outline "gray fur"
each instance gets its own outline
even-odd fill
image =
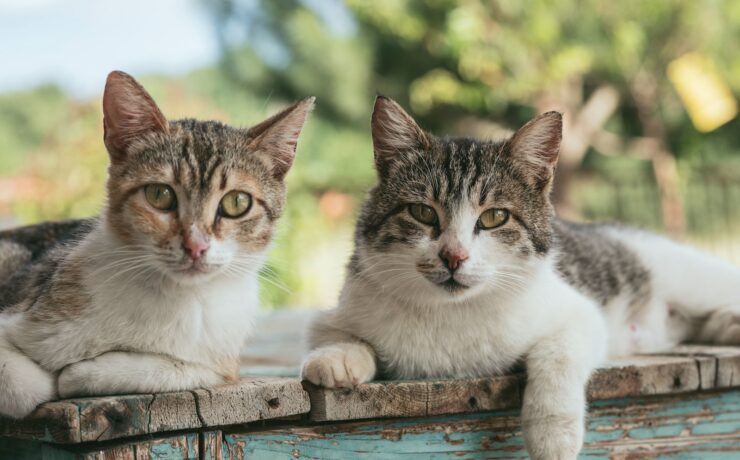
[[[27,298],[32,304],[32,298],[37,297],[38,293],[48,282],[53,275],[58,264],[64,257],[70,248],[93,228],[94,218],[59,222],[49,222],[0,232],[0,311]]]
[[[429,197],[443,206],[448,214],[453,212],[465,199],[481,203],[488,201],[505,201],[511,203],[512,217],[516,222],[516,228],[512,233],[491,232],[491,236],[508,242],[524,255],[535,254],[539,256],[547,254],[552,244],[552,229],[550,223],[554,212],[542,189],[529,186],[524,172],[518,167],[511,154],[510,147],[504,142],[485,142],[464,138],[432,138],[428,151],[418,150],[398,157],[386,176],[381,176],[378,185],[371,190],[364,204],[358,222],[355,243],[381,250],[397,242],[413,244],[414,238],[424,232],[424,226],[404,214],[407,204],[422,201]]]
[[[412,245],[427,232],[431,231],[432,239],[440,236],[439,229],[429,229],[405,213],[407,204],[431,199],[441,205],[449,215],[467,201],[482,204],[486,202],[507,202],[513,224],[486,232],[518,254],[524,264],[529,257],[542,258],[554,252],[558,257],[557,269],[567,282],[602,305],[621,295],[627,296],[631,305],[641,305],[650,296],[650,272],[632,251],[608,233],[610,226],[577,224],[556,219],[549,198],[549,178],[533,183],[526,164],[522,164],[512,151],[511,141],[482,141],[466,138],[440,138],[425,132],[424,141],[380,168],[379,182],[368,194],[359,217],[355,238],[356,247],[369,247],[376,251],[392,251],[393,244]],[[350,274],[357,275],[370,264],[362,261],[356,252],[349,262]]]
[[[556,236],[558,255],[558,271],[571,285],[603,305],[621,295],[628,295],[629,305],[634,307],[643,305],[650,297],[650,272],[634,253],[622,243],[607,233],[616,226],[602,225],[578,224],[555,219],[553,223]]]

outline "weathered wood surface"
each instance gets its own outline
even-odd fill
[[[204,448],[198,433],[188,433],[153,439],[133,441],[119,445],[104,444],[99,446],[92,446],[88,444],[78,447],[66,445],[55,445],[34,441],[26,441],[12,440],[0,438],[0,458],[5,459],[73,460],[143,460],[166,459],[219,459],[223,458],[221,451],[210,457],[210,452]]]
[[[149,395],[132,395],[75,399],[44,404],[26,419],[20,421],[0,420],[0,436],[40,440],[57,443],[73,443],[99,441],[171,431],[197,429],[266,420],[307,413],[309,409],[309,398],[297,379],[275,378],[247,378],[234,385],[227,385],[210,389]]]
[[[511,375],[485,379],[454,380],[444,381],[402,381],[374,382],[362,385],[353,390],[325,390],[305,383],[311,397],[311,406],[310,419],[314,421],[349,420],[384,417],[410,417],[513,408],[520,406],[520,392],[523,376]]]
[[[432,459],[457,458],[526,458],[517,410],[416,418],[388,419],[309,425],[298,423],[252,430],[235,427],[227,430],[173,435],[154,439],[137,440],[119,445],[105,444],[99,447],[88,443],[80,446],[50,445],[34,441],[9,446],[0,439],[0,458],[34,458],[59,460],[126,459],[268,459],[283,458],[304,459],[391,458]],[[631,400],[609,400],[594,402],[587,423],[587,433],[581,459],[714,459],[740,458],[740,390],[704,392],[687,399],[681,395],[644,397]]]
[[[371,418],[407,416],[411,417],[481,411],[520,407],[522,393],[526,380],[524,375],[510,375],[483,379],[432,381],[375,382],[363,385],[353,390],[326,390],[307,385],[311,398],[310,419],[316,421],[351,420]],[[736,386],[740,385],[740,348],[696,346],[683,346],[675,351],[658,355],[634,356],[610,362],[594,374],[588,389],[589,400],[600,400],[652,395],[665,395]]]
[[[356,457],[429,459],[442,458],[526,458],[517,411],[507,411],[418,418],[378,420],[302,427],[288,427],[248,433],[224,433],[223,458],[269,459],[274,458],[323,459],[343,459]],[[689,398],[678,396],[639,398],[635,400],[609,400],[594,403],[588,421],[586,440],[581,458],[593,459],[610,458],[697,458],[740,458],[740,391],[719,394],[706,393]]]
[[[469,452],[487,452],[488,447],[520,455],[517,412],[526,380],[523,374],[480,379],[433,381],[389,381],[364,384],[353,390],[324,390],[300,383],[296,376],[303,351],[301,334],[295,333],[306,325],[307,317],[290,312],[272,316],[257,329],[262,333],[247,346],[252,354],[244,354],[242,375],[250,375],[237,384],[210,389],[151,395],[130,395],[67,400],[43,404],[31,417],[22,421],[0,420],[0,458],[13,458],[2,455],[11,444],[25,452],[45,453],[35,458],[185,458],[196,450],[201,458],[218,458],[250,452],[256,459],[278,452],[276,445],[289,446],[301,441],[299,456],[312,457],[311,439],[331,434],[338,443],[353,442],[354,426],[403,426],[402,431],[380,431],[391,438],[400,432],[400,439],[416,439],[403,434],[414,432],[454,439],[455,430],[472,435],[470,442],[489,445],[483,450]],[[673,433],[679,426],[704,421],[702,427],[679,433],[693,437],[705,429],[704,449],[724,449],[740,427],[740,417],[735,412],[721,413],[711,400],[722,401],[721,389],[739,399],[736,392],[726,390],[740,385],[740,348],[695,346],[682,346],[668,353],[617,359],[596,372],[588,389],[593,421],[612,410],[608,423],[621,423],[624,445],[608,444],[614,433],[606,423],[589,425],[590,449],[613,450],[626,459],[647,446],[629,426],[673,420],[673,428],[662,428],[661,433]],[[634,403],[644,408],[658,408],[662,401],[677,409],[684,402],[691,410],[680,415],[649,420],[638,414],[631,419],[617,417],[615,410],[631,413]],[[671,444],[691,446],[677,436],[653,442],[667,453]],[[440,420],[450,421],[445,429],[431,427]],[[655,398],[640,404],[623,398]],[[467,456],[464,450],[445,450],[438,456],[445,457],[448,451]],[[254,377],[258,374],[288,375],[293,377]],[[397,445],[397,449],[413,450],[415,444]],[[467,428],[477,420],[485,424],[478,428]],[[706,400],[705,413],[696,408]],[[265,429],[260,421],[275,421]],[[709,433],[714,429],[726,429],[725,433]],[[220,430],[239,430],[224,435]]]

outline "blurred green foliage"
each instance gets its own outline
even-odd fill
[[[740,195],[735,184],[740,183],[740,121],[736,119],[706,135],[696,131],[666,76],[666,65],[688,51],[698,51],[714,61],[720,74],[736,95],[740,90],[740,3],[732,0],[655,2],[576,0],[550,1],[348,0],[345,4],[334,0],[219,0],[204,2],[223,47],[221,63],[177,78],[138,76],[169,117],[215,118],[243,126],[256,123],[291,101],[315,94],[318,104],[301,137],[295,166],[289,175],[289,202],[266,274],[264,302],[268,305],[327,304],[334,302],[351,247],[353,220],[363,195],[375,180],[368,126],[373,99],[377,91],[396,98],[412,112],[426,128],[441,133],[490,136],[523,123],[544,107],[577,111],[602,84],[615,88],[620,102],[604,128],[622,140],[655,134],[655,128],[678,162],[690,236],[725,234],[740,217],[730,206]],[[102,143],[100,101],[75,101],[51,85],[23,93],[0,95],[0,190],[10,190],[9,197],[0,195],[0,214],[11,214],[23,222],[96,214],[102,204],[107,159]],[[620,154],[588,149],[572,185],[578,214],[587,219],[610,220],[615,218],[654,228],[661,228],[660,192],[655,186],[650,163],[631,154],[629,143]]]

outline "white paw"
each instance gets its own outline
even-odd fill
[[[304,362],[302,372],[302,378],[316,385],[328,388],[352,388],[359,384],[372,380],[376,371],[375,359],[364,344],[342,343],[319,348],[310,353]]]
[[[563,460],[571,460],[576,459],[581,449],[583,441],[584,425],[583,419],[579,416],[547,416],[534,420],[527,420],[523,414],[523,434],[528,453],[532,459]]]
[[[87,396],[95,394],[93,387],[95,381],[97,380],[96,375],[96,366],[93,360],[86,360],[68,365],[60,372],[57,382],[57,387],[60,398],[68,398],[76,396]]]
[[[54,379],[52,375],[41,368],[29,359],[25,357],[17,357],[13,356],[4,361],[0,361],[0,415],[17,419],[25,417],[33,411],[39,404],[56,399],[56,392]]]

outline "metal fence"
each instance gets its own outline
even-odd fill
[[[683,234],[671,236],[689,242],[727,260],[740,264],[740,174],[728,173],[718,173],[714,168],[699,165],[682,174],[681,193],[685,219],[685,229]],[[600,222],[616,221],[660,232],[664,231],[661,206],[660,191],[652,180],[617,181],[600,178],[593,180],[586,180],[576,185],[576,210],[584,220]]]

